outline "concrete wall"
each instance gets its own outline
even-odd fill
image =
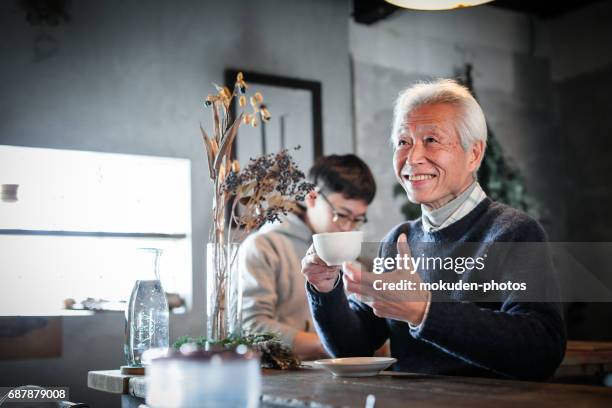
[[[204,329],[204,247],[209,227],[211,192],[197,122],[210,123],[208,112],[202,109],[203,97],[212,90],[212,82],[223,83],[223,70],[229,67],[312,80],[322,81],[323,94],[324,153],[346,153],[352,151],[350,108],[350,79],[347,23],[349,12],[349,2],[321,0],[304,2],[265,0],[251,3],[237,0],[215,1],[104,1],[84,0],[71,3],[72,22],[55,28],[30,26],[15,1],[0,2],[0,144],[153,155],[187,158],[192,160],[193,256],[194,308],[190,313],[171,318],[171,340],[182,334],[201,335]],[[95,406],[114,406],[119,398],[86,389],[87,370],[117,368],[122,362],[123,316],[116,313],[104,313],[89,317],[64,317],[63,358],[0,363],[0,385],[35,383],[72,386],[72,399],[88,401]]]
[[[568,206],[567,219],[569,238],[574,241],[612,241],[612,219],[608,210],[612,207],[612,192],[608,175],[612,172],[612,164],[607,158],[612,152],[612,98],[610,93],[612,89],[612,53],[609,46],[612,41],[612,3],[600,2],[592,6],[544,23],[540,26],[537,53],[550,60],[552,85],[558,102],[556,109],[559,122],[559,136],[568,154],[563,175],[566,180],[566,192],[578,193],[562,195]]]

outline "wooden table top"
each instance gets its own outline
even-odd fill
[[[295,371],[263,370],[262,397],[262,406],[301,407],[317,406],[321,408],[338,407],[364,407],[367,396],[372,393],[376,398],[376,407],[405,407],[408,402],[411,407],[469,407],[473,408],[494,406],[498,408],[522,406],[555,407],[561,406],[586,407],[612,407],[612,388],[601,387],[502,380],[465,377],[435,376],[406,373],[384,372],[377,377],[361,378],[338,378],[321,369],[305,368]],[[123,376],[117,371],[91,371],[88,377],[88,386],[102,391],[129,394],[142,399],[145,394],[145,382],[143,376]]]
[[[565,357],[563,363],[565,365],[596,364],[612,364],[612,342],[579,341],[568,341]]]

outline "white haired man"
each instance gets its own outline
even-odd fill
[[[536,380],[546,379],[555,372],[564,355],[566,336],[559,304],[545,299],[529,302],[520,300],[515,291],[502,291],[494,302],[473,301],[467,291],[442,292],[419,289],[421,282],[435,282],[439,279],[475,283],[484,277],[473,267],[459,275],[426,270],[411,264],[406,271],[396,265],[381,275],[363,272],[348,263],[341,269],[327,266],[311,247],[302,261],[302,271],[308,282],[306,286],[316,328],[328,353],[336,357],[369,355],[390,338],[391,355],[398,359],[394,370],[454,375],[501,377]],[[484,156],[487,134],[485,118],[481,108],[466,88],[451,80],[438,80],[412,86],[401,93],[395,105],[392,139],[394,148],[393,161],[395,175],[404,188],[410,201],[421,205],[422,215],[419,219],[399,224],[388,233],[380,247],[379,256],[410,255],[410,249],[419,248],[417,256],[457,257],[458,252],[465,256],[466,247],[474,258],[483,256],[496,243],[543,243],[547,237],[540,225],[526,214],[488,198],[476,180],[476,173]],[[552,270],[550,257],[543,254],[516,267],[507,257],[494,267],[506,278],[518,279],[527,275],[541,275]],[[407,297],[405,291],[381,290],[378,282],[383,275],[387,282],[414,282],[414,288]],[[347,298],[344,289],[353,294]]]

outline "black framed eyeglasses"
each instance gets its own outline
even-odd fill
[[[345,228],[353,227],[354,228],[359,228],[364,225],[368,221],[366,215],[354,217],[351,215],[342,213],[337,210],[328,199],[325,194],[320,191],[318,191],[319,194],[324,200],[331,209],[333,216],[332,220],[335,224],[344,229]]]

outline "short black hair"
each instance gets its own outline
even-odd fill
[[[368,205],[373,201],[376,191],[376,184],[373,176],[369,168],[366,163],[354,154],[348,154],[344,155],[329,155],[318,158],[309,172],[310,181],[315,184],[325,192],[330,193],[341,193],[345,199],[357,199],[365,201]]]

